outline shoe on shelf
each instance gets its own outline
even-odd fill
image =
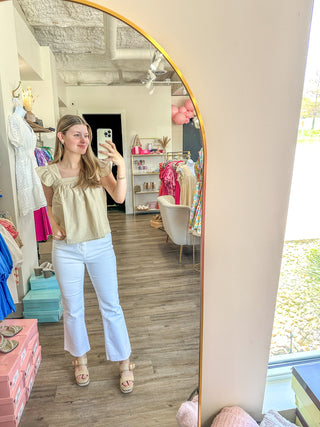
[[[10,338],[18,334],[23,328],[20,326],[16,325],[12,325],[6,326],[4,321],[2,322],[0,322],[0,333],[3,337],[8,338]]]
[[[52,276],[52,274],[55,274],[54,269],[52,264],[48,262],[45,262],[41,264],[39,268],[41,268],[44,276],[44,278],[48,278]]]
[[[133,371],[136,365],[128,360],[123,362],[120,362],[119,367],[120,365],[120,389],[122,393],[129,393],[133,391],[134,382],[134,378]]]
[[[78,357],[71,363],[74,365],[75,369],[75,377],[77,385],[82,386],[87,386],[90,382],[88,369],[87,366],[87,357],[88,356],[84,355],[80,357]],[[82,377],[85,376],[85,378]]]
[[[34,267],[34,272],[36,277],[41,276],[42,272],[42,268],[40,267]]]
[[[4,353],[6,354],[12,351],[18,346],[19,342],[15,340],[11,340],[4,338],[4,336],[0,334],[0,353]]]

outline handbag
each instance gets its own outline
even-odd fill
[[[142,145],[138,135],[135,135],[131,148],[132,155],[133,154],[141,154],[142,150]]]

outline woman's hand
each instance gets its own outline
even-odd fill
[[[109,141],[107,141],[103,143],[98,144],[104,148],[104,150],[99,150],[99,153],[103,154],[107,156],[105,160],[107,160],[111,161],[116,165],[122,167],[126,166],[123,158],[119,152],[117,151],[116,146],[113,142]]]
[[[52,228],[53,233],[52,236],[54,240],[64,240],[66,236],[66,232],[60,227],[57,225],[53,227]]]

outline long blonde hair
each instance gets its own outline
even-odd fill
[[[101,186],[100,178],[101,176],[101,169],[100,162],[94,154],[91,146],[92,136],[92,131],[90,126],[82,117],[75,115],[64,115],[59,120],[57,124],[55,148],[54,159],[50,164],[57,163],[63,159],[64,151],[64,144],[59,139],[57,135],[60,132],[65,135],[70,128],[75,125],[85,125],[88,131],[90,143],[85,154],[81,155],[81,164],[79,176],[79,179],[76,185],[84,188]]]

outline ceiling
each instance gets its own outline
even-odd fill
[[[123,22],[104,12],[84,5],[63,0],[14,0],[18,10],[25,20],[38,42],[42,46],[49,46],[55,56],[58,73],[66,85],[95,85],[99,84],[116,85],[145,85],[151,94],[156,85],[170,84],[172,88],[172,94],[185,94],[183,86],[179,78],[171,66],[145,37]]]

